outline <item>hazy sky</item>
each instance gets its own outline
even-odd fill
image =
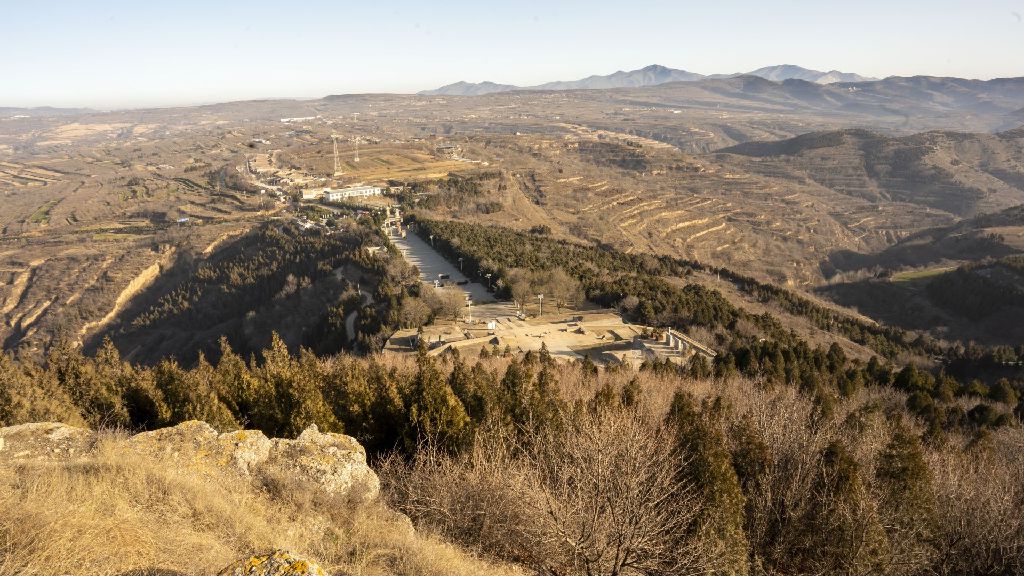
[[[747,71],[768,65],[788,63],[821,70],[837,69],[873,76],[929,74],[982,78],[1024,75],[1024,0],[816,0],[812,1],[706,0],[700,2],[625,0],[487,2],[454,0],[332,2],[300,0],[192,1],[96,1],[0,0],[0,45],[4,46],[0,67],[0,106],[70,106],[125,107],[208,102],[266,97],[317,97],[328,94],[363,92],[411,92],[457,81],[492,81],[524,85],[638,68],[654,63],[707,74]]]

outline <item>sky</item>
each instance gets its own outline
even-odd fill
[[[330,94],[374,92],[414,92],[464,80],[529,85],[660,64],[705,74],[743,72],[769,65],[794,64],[818,70],[836,69],[875,77],[925,75],[981,78],[1024,76],[1024,0],[800,0],[778,1],[750,0],[658,1],[636,0],[403,1],[217,0],[142,1],[0,0],[0,106],[83,106],[107,109],[206,103],[274,97],[314,98]]]

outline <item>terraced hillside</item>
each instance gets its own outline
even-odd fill
[[[490,137],[482,151],[495,165],[515,167],[506,171],[509,181],[500,200],[506,209],[495,215],[463,215],[496,224],[511,223],[524,229],[542,224],[567,237],[581,237],[625,250],[682,256],[746,271],[784,283],[810,284],[822,281],[825,271],[822,266],[833,252],[868,253],[886,248],[901,238],[924,228],[954,223],[954,215],[919,205],[866,198],[837,191],[813,180],[780,169],[763,173],[749,172],[718,156],[693,156],[660,142],[605,130],[593,132],[577,127],[555,136]]]
[[[810,180],[840,193],[878,203],[893,202],[912,204],[962,217],[992,212],[1024,203],[1024,132],[1019,130],[997,134],[971,134],[947,132],[931,132],[893,139],[860,129],[835,132],[814,133],[779,142],[752,142],[724,149],[718,157],[754,173],[798,180]]]
[[[0,345],[4,349],[42,350],[56,340],[85,341],[114,321],[136,294],[143,290],[181,254],[201,253],[224,237],[248,228],[253,218],[269,215],[256,197],[228,187],[220,176],[232,155],[224,151],[224,131],[216,127],[193,127],[190,138],[161,138],[186,128],[90,117],[29,118],[0,123],[0,144],[10,152],[0,158]]]
[[[952,228],[963,218],[1021,204],[1022,130],[990,134],[939,132],[908,135],[920,129],[993,130],[1020,126],[1024,94],[1020,80],[981,82],[929,78],[891,79],[873,83],[819,85],[739,77],[629,89],[537,92],[519,91],[468,97],[364,94],[303,101],[255,101],[176,109],[54,113],[0,118],[0,311],[0,338],[9,349],[25,342],[43,345],[57,335],[89,338],[118,316],[119,307],[170,254],[203,254],[227,237],[269,218],[293,218],[281,203],[239,184],[247,157],[269,157],[304,177],[282,190],[290,194],[333,173],[332,133],[344,139],[343,181],[427,180],[409,193],[446,196],[419,206],[429,215],[502,225],[610,245],[625,251],[687,257],[784,284],[814,288],[840,272],[846,281],[875,274],[885,258],[930,241],[919,235]],[[493,175],[472,194],[429,184],[483,172]],[[983,234],[1015,239],[1016,228],[992,226]],[[900,265],[925,266],[935,258],[893,258]],[[439,152],[447,144],[460,146],[460,161]],[[951,234],[941,245],[971,246]],[[352,142],[358,138],[362,159],[355,163]],[[935,265],[956,266],[965,260],[941,261]],[[849,129],[869,125],[877,134]],[[179,218],[197,226],[177,226]]]
[[[999,212],[962,220],[954,224],[926,229],[911,235],[883,250],[872,253],[857,253],[837,251],[829,255],[829,267],[837,272],[865,272],[891,274],[908,268],[921,269],[949,268],[965,262],[999,258],[1024,252],[1024,205],[1019,205]]]

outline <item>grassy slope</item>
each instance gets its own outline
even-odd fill
[[[395,514],[376,504],[358,510],[343,502],[317,501],[310,490],[297,483],[253,485],[212,466],[203,478],[157,459],[123,458],[123,436],[107,434],[97,455],[60,462],[10,465],[0,468],[0,537],[0,575],[73,574],[84,576],[130,573],[142,569],[163,573],[213,574],[236,559],[282,547],[314,559],[330,573],[387,574],[512,574],[510,570],[486,564],[432,537],[412,533]]]

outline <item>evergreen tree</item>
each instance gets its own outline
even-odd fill
[[[464,407],[438,368],[434,359],[428,356],[425,342],[421,338],[417,356],[417,371],[410,386],[406,403],[409,420],[405,437],[405,448],[411,454],[421,442],[428,442],[448,451],[456,451],[463,447],[468,439],[469,420]]]
[[[746,501],[730,455],[725,437],[718,423],[706,421],[690,395],[680,390],[675,393],[666,420],[676,430],[676,442],[684,458],[681,481],[698,487],[703,504],[696,520],[698,528],[715,546],[715,551],[721,558],[723,572],[738,574],[747,572],[748,541],[744,529]]]
[[[894,426],[891,438],[879,456],[874,477],[880,490],[879,508],[884,520],[888,541],[889,556],[888,563],[900,571],[910,572],[922,570],[930,563],[935,552],[932,543],[935,531],[936,513],[935,499],[930,480],[929,470],[924,458],[924,448],[920,440],[907,425],[900,422]]]
[[[307,350],[303,349],[298,360],[292,357],[283,341],[275,333],[272,337],[271,347],[263,351],[264,364],[257,372],[257,376],[265,381],[273,392],[275,410],[271,415],[271,430],[263,430],[274,437],[295,437],[311,424],[316,424],[321,431],[332,432],[342,432],[342,426],[325,400],[321,391],[315,356]]]
[[[173,424],[191,420],[204,421],[220,431],[239,429],[239,425],[228,409],[219,399],[212,384],[214,370],[200,353],[199,363],[193,370],[185,371],[173,360],[164,360],[153,369],[154,384],[162,393],[170,413],[168,423]]]
[[[794,556],[783,569],[787,571],[836,574],[871,573],[879,571],[883,560],[884,532],[861,478],[859,465],[847,448],[834,440],[822,451],[820,469],[812,491],[812,504],[802,521],[805,554]]]
[[[131,423],[128,412],[123,403],[123,393],[129,368],[121,361],[118,351],[107,337],[93,358],[88,358],[82,355],[80,349],[65,343],[51,348],[47,358],[48,369],[55,374],[58,385],[73,401],[88,424],[93,427],[129,427]]]
[[[74,425],[86,425],[85,420],[69,394],[57,382],[52,371],[45,370],[34,361],[17,361],[8,353],[0,353],[0,427],[32,422],[59,421]]]
[[[1014,389],[1006,378],[1000,378],[995,384],[988,393],[991,400],[1004,403],[1012,409],[1016,408],[1019,402],[1019,393]]]
[[[711,370],[705,357],[700,354],[694,354],[689,363],[689,373],[691,377],[698,380],[702,380],[711,377]]]

